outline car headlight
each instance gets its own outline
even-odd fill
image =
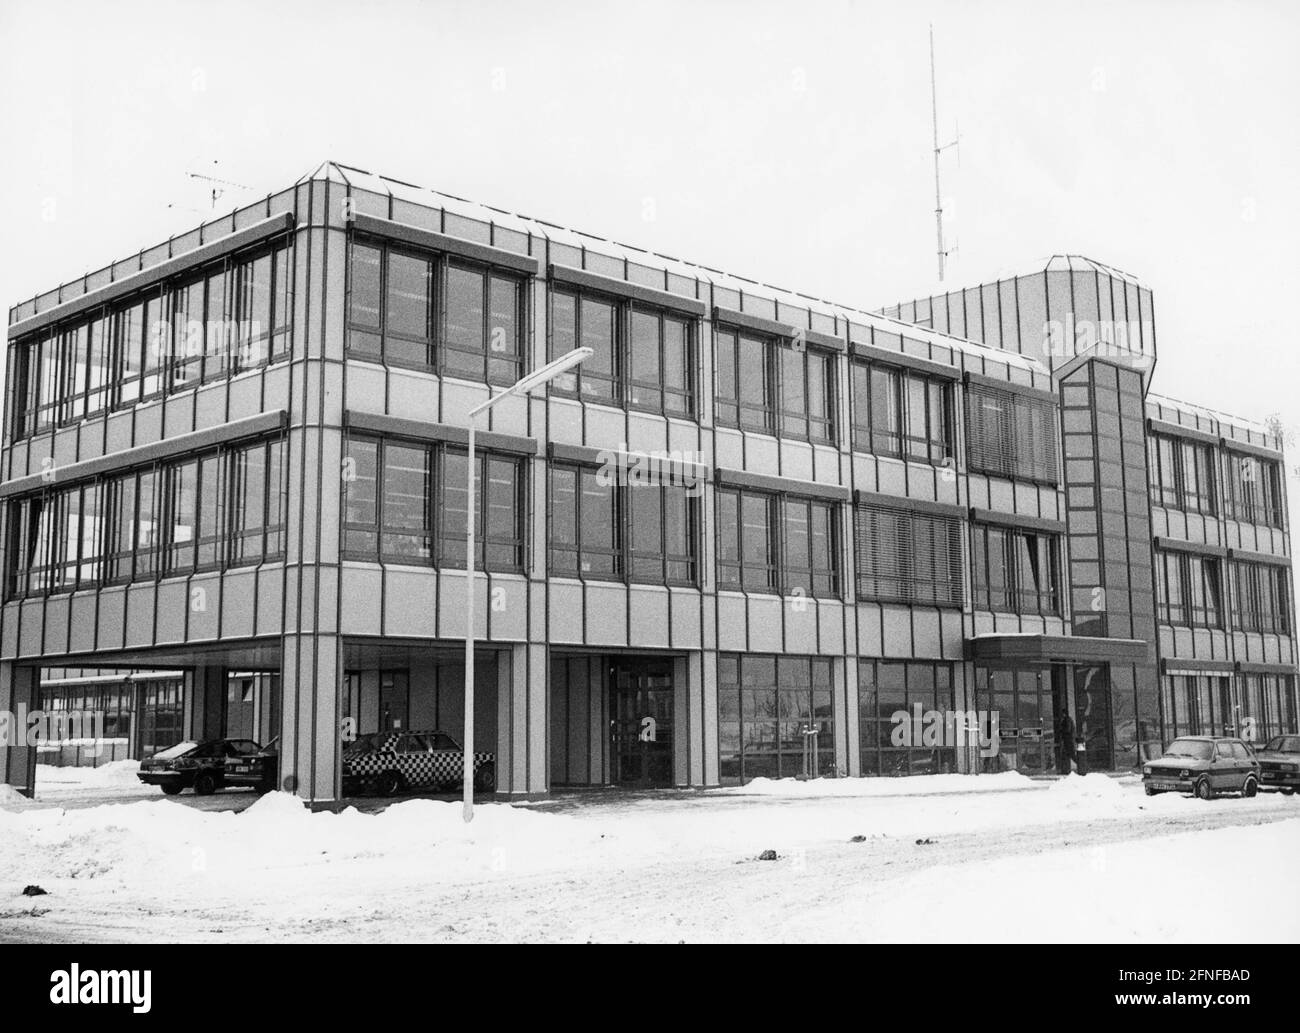
[[[1153,774],[1153,767],[1147,766],[1144,770],[1144,775],[1149,775]]]
[[[1281,769],[1287,772],[1295,772],[1300,771],[1300,765],[1294,764],[1283,764]]]
[[[1191,773],[1189,769],[1180,770],[1179,775],[1180,778],[1186,778],[1190,777]]]

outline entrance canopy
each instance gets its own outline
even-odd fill
[[[967,641],[966,650],[967,659],[982,661],[1004,661],[1024,663],[1142,663],[1148,658],[1148,643],[1142,640],[1067,635],[996,633],[978,635]]]

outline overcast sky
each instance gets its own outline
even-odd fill
[[[1,0],[0,181],[8,212],[0,280],[8,304],[193,226],[207,198],[188,172],[208,170],[253,189],[222,198],[224,209],[285,186],[328,158],[857,306],[873,306],[930,292],[936,280],[927,23],[935,23],[941,135],[961,140],[942,160],[950,239],[958,245],[947,282],[956,286],[1039,267],[1050,253],[1079,252],[1136,274],[1154,288],[1160,356],[1155,389],[1231,412],[1300,423],[1300,365],[1288,313],[1297,281],[1300,4],[1286,1],[1067,3],[672,2],[650,4],[386,2],[59,3],[49,0]]]

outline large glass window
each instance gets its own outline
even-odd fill
[[[387,255],[385,283],[384,336],[384,358],[396,364],[426,367],[433,364],[433,265],[424,257],[390,250]],[[453,289],[449,280],[449,298]]]
[[[467,508],[465,452],[452,446],[420,444],[352,436],[346,442],[344,474],[344,555],[353,559],[464,568]],[[521,462],[511,457],[476,451],[476,569],[515,571],[523,568],[524,529]]]
[[[1148,454],[1153,500],[1157,505],[1213,515],[1217,511],[1216,460],[1214,446],[1186,439],[1178,439],[1162,434],[1151,434],[1148,439]]]
[[[1290,612],[1291,598],[1289,590],[1288,568],[1281,566],[1238,561],[1234,565],[1236,609],[1236,626],[1242,630],[1271,633],[1288,634],[1290,630]]]
[[[972,526],[972,585],[975,609],[1026,614],[1059,615],[1061,611],[1061,583],[1059,567],[1060,535],[1021,529],[978,524]]]
[[[446,375],[501,384],[512,384],[520,374],[524,318],[523,295],[520,277],[462,260],[357,239],[350,245],[347,349],[358,356],[416,368],[436,369]]]
[[[1230,516],[1240,521],[1276,527],[1283,527],[1283,493],[1279,463],[1273,460],[1234,452],[1227,452],[1229,508]]]
[[[778,495],[724,488],[718,492],[718,586],[753,592],[808,595],[832,597],[839,595],[838,505],[832,502],[795,495]]]
[[[967,457],[971,471],[1056,484],[1059,478],[1057,408],[1054,400],[1029,396],[980,384],[971,384],[967,396]]]
[[[1191,626],[1222,627],[1221,561],[1216,558],[1168,550],[1159,550],[1156,554],[1156,598],[1158,619],[1167,623]]]
[[[950,716],[954,708],[952,665],[948,663],[886,661],[860,658],[858,662],[858,703],[859,737],[862,774],[891,776],[948,773],[956,770],[956,748],[943,742],[927,745],[924,735],[914,735],[914,708],[919,706],[923,717],[928,711]]]
[[[728,785],[756,778],[823,777],[835,775],[831,661],[827,658],[723,654],[718,658],[718,687],[720,778]]]
[[[292,312],[291,247],[285,244],[253,256],[226,258],[205,272],[188,271],[182,281],[166,281],[125,302],[103,308],[16,344],[11,400],[13,433],[18,436],[76,422],[112,408],[122,408],[265,362],[287,353]],[[237,333],[231,333],[225,305],[227,277],[233,277]]]
[[[871,505],[860,505],[856,508],[857,594],[860,599],[961,606],[963,582],[961,551],[961,521],[956,518]]]
[[[698,500],[694,492],[681,483],[653,483],[624,484],[603,476],[598,469],[557,463],[550,469],[549,565],[553,574],[664,584],[697,584]]]

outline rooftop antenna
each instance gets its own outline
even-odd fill
[[[205,182],[208,186],[210,194],[210,202],[212,211],[216,209],[218,200],[230,189],[245,191],[253,189],[245,185],[206,174],[194,172],[186,173],[189,178]],[[212,163],[215,167],[219,162],[214,159]]]
[[[939,142],[939,137],[933,27],[930,23],[929,34],[932,105],[933,150],[935,177],[936,203],[935,211],[936,219],[938,279],[941,283],[944,279],[946,258],[952,251],[945,248],[940,168],[940,158],[942,151],[957,144],[959,137],[941,146]]]

